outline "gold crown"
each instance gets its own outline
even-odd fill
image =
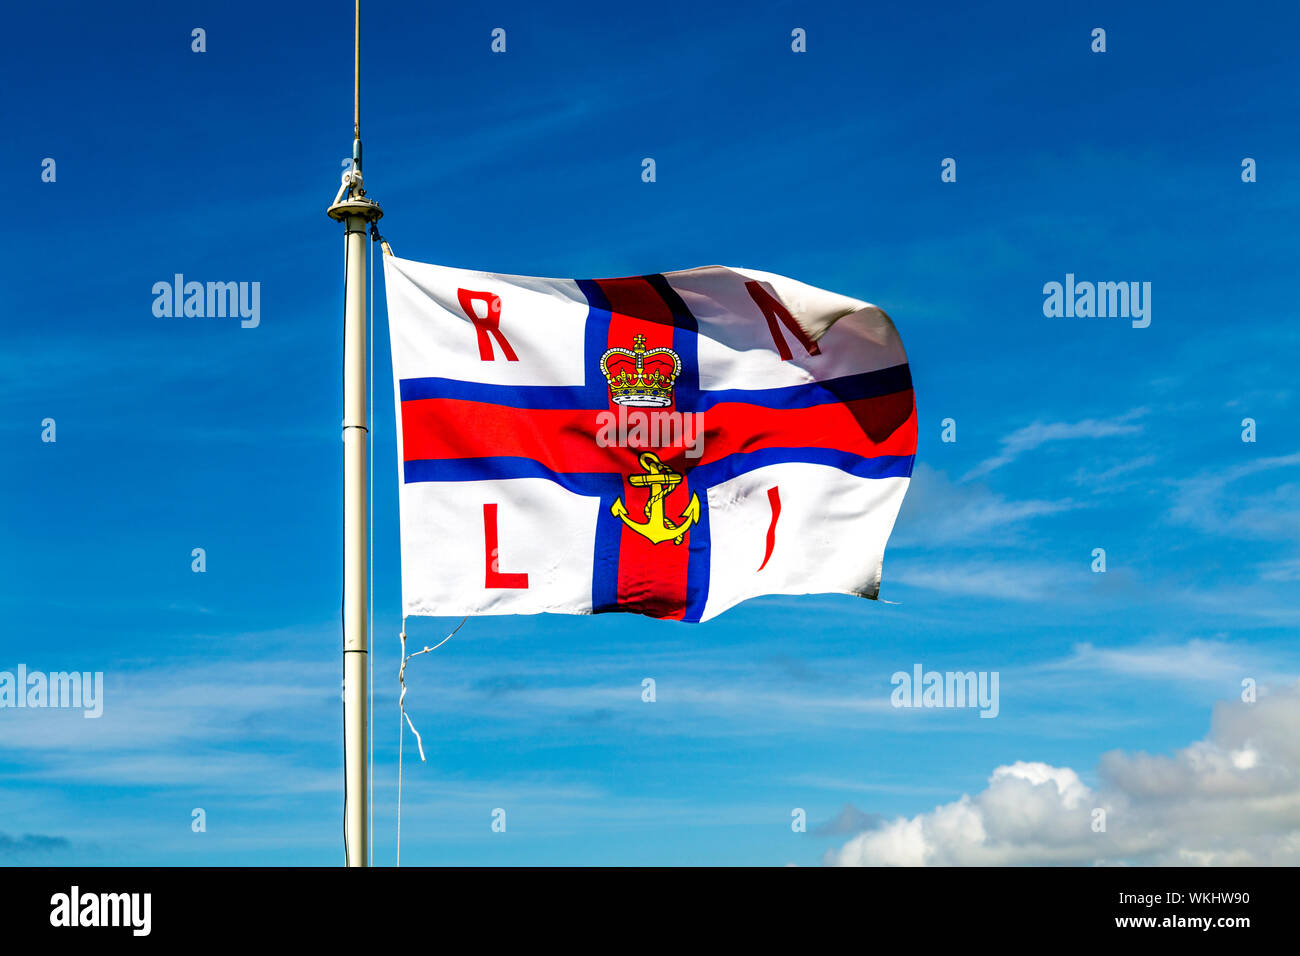
[[[665,407],[673,404],[673,388],[681,369],[680,357],[671,349],[663,347],[646,350],[644,335],[638,334],[634,336],[633,350],[619,347],[610,348],[601,357],[599,365],[608,383],[612,401],[617,404],[640,407]],[[645,369],[647,360],[653,360],[660,368]],[[666,372],[669,361],[673,371]],[[611,368],[611,358],[615,367]]]

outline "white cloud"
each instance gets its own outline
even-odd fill
[[[1081,505],[1070,499],[1009,499],[981,485],[964,485],[952,481],[945,473],[922,464],[917,467],[891,542],[891,552],[897,556],[887,565],[886,576],[888,583],[960,595],[1019,601],[1056,600],[1070,591],[1068,569],[1043,562],[989,555],[989,548],[1018,545],[1021,530],[1034,520],[1078,509]],[[945,550],[942,557],[898,561],[897,552],[938,548]],[[978,557],[952,557],[953,549],[978,548]]]
[[[1271,584],[1258,585],[1241,585],[1213,590],[1186,589],[1170,594],[1167,599],[1170,606],[1184,607],[1200,616],[1203,621],[1216,616],[1229,626],[1238,629],[1250,626],[1254,622],[1267,627],[1293,625],[1300,620],[1300,606],[1291,593],[1294,587],[1277,587]]]
[[[1078,468],[1071,480],[1077,485],[1089,488],[1094,493],[1113,493],[1120,488],[1125,487],[1134,482],[1118,482],[1117,479],[1148,467],[1156,462],[1155,455],[1144,455],[1130,460],[1124,460],[1100,471],[1090,471],[1084,468]]]
[[[1226,680],[1235,681],[1243,676],[1260,674],[1260,664],[1256,655],[1246,653],[1243,649],[1221,641],[1194,639],[1184,643],[1115,648],[1102,648],[1086,642],[1076,645],[1072,656],[1057,665],[1062,669],[1098,670],[1127,676],[1151,679],[1169,679],[1186,682],[1220,683]]]
[[[895,865],[899,866],[952,865],[1002,865],[1029,862],[1066,862],[1072,860],[1091,835],[1088,801],[1092,795],[1072,770],[1039,763],[1021,762],[996,768],[986,789],[974,797],[968,795],[910,819],[901,818],[858,835],[838,850],[827,854],[827,862],[842,865]]]
[[[930,547],[963,543],[986,545],[992,539],[1006,544],[1013,528],[1032,519],[1071,510],[1079,506],[1070,500],[1010,500],[982,486],[961,485],[950,480],[945,473],[921,463],[914,470],[906,499],[892,538],[892,547]]]
[[[1294,539],[1300,529],[1300,481],[1280,482],[1272,477],[1253,486],[1239,487],[1227,494],[1228,486],[1259,474],[1282,469],[1300,469],[1300,451],[1288,455],[1255,459],[1230,468],[1208,471],[1179,483],[1179,489],[1169,516],[1174,522],[1213,534],[1245,539]],[[1296,479],[1300,474],[1293,470],[1288,475]]]
[[[1127,863],[1166,865],[1300,864],[1300,684],[1252,703],[1233,702],[1217,705],[1209,736],[1167,757],[1116,751],[1103,755],[1098,770],[1101,783],[1096,790],[1088,788],[1071,768],[1022,761],[995,769],[985,789],[910,818],[899,818],[860,834],[826,856],[826,863],[844,865],[981,865]],[[1105,832],[1093,831],[1094,810],[1105,810]]]
[[[1263,564],[1258,567],[1261,580],[1273,582],[1283,582],[1300,581],[1300,558],[1287,559]]]
[[[1069,591],[1063,569],[1048,565],[1002,561],[987,557],[981,559],[942,563],[927,561],[904,565],[897,572],[887,572],[888,581],[922,589],[940,591],[947,594],[1020,601],[1058,600]]]
[[[1110,419],[1088,419],[1077,422],[1034,423],[1016,430],[1002,439],[1000,452],[982,462],[964,476],[964,482],[987,474],[1013,461],[1025,453],[1048,443],[1080,439],[1109,437],[1139,433],[1142,429],[1141,425],[1133,424],[1133,420],[1146,414],[1146,409],[1140,408]]]

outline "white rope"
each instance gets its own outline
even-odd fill
[[[412,658],[438,649],[450,640],[463,626],[467,619],[465,618],[439,643],[407,655],[406,650],[407,636],[405,630],[406,616],[403,616],[401,630],[399,635],[401,644],[401,661],[398,677],[400,687],[399,700],[399,764],[397,806],[397,866],[400,866],[402,792],[404,736],[405,727],[409,725],[416,739],[421,761],[427,762],[422,743],[422,738],[405,710],[404,702],[407,691],[404,675],[407,664]]]

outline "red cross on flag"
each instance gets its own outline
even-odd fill
[[[384,256],[398,427],[403,606],[407,615],[636,612],[660,618],[702,622],[757,594],[838,593],[877,597],[884,549],[909,482],[917,441],[916,411],[906,355],[892,321],[879,307],[773,274],[718,266],[630,278],[581,280],[510,276],[436,266]]]

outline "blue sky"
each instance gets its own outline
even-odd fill
[[[880,862],[872,835],[927,831],[936,861],[970,861],[942,837],[944,815],[974,805],[1005,862],[1239,860],[1260,841],[1299,846],[1300,815],[1245,802],[1209,805],[1203,767],[1221,759],[1291,807],[1300,802],[1295,635],[1300,619],[1300,343],[1294,294],[1300,138],[1286,116],[1298,93],[1293,5],[959,4],[916,8],[838,4],[470,5],[371,3],[365,14],[363,128],[368,189],[386,208],[382,231],[404,258],[509,273],[582,277],[636,274],[718,263],[772,271],[877,303],[894,317],[910,355],[921,425],[917,470],[885,563],[882,604],[842,597],[758,598],[702,626],[609,616],[472,619],[452,642],[408,668],[409,711],[426,738],[430,762],[406,761],[402,860],[427,864]],[[0,669],[104,671],[104,715],[0,709],[0,863],[335,864],[342,860],[340,653],[341,229],[324,216],[351,140],[351,5],[27,4],[12,11],[6,70],[10,224],[0,388],[5,465],[0,471]],[[394,431],[381,283],[377,274],[374,377],[375,862],[394,858],[399,599]],[[1093,802],[1113,808],[1113,844],[1042,853],[1043,835],[999,832],[997,768],[1020,763],[1056,768],[1025,794],[1071,807],[1068,767]],[[890,675],[914,666],[1000,672],[1001,714],[890,708]],[[178,272],[197,280],[261,282],[261,322],[153,316],[151,287]],[[1152,283],[1152,322],[1043,316],[1043,283],[1078,279]],[[1123,842],[1141,820],[1177,818],[1154,848]],[[408,628],[416,645],[439,639],[454,622],[418,618]],[[1150,782],[1177,770],[1191,782],[1176,793]],[[1239,703],[1243,678],[1259,682],[1262,704]],[[489,52],[492,28],[507,30],[507,53]],[[206,548],[207,573],[191,573],[193,547]],[[807,53],[791,52],[791,29],[807,30]],[[939,181],[944,157],[957,159],[957,182]],[[806,810],[809,833],[791,832],[792,809]],[[192,28],[206,29],[207,53],[191,52]],[[507,833],[490,830],[495,807],[508,810]],[[657,182],[641,182],[642,158],[656,159]],[[656,679],[657,702],[641,702],[642,678]],[[942,419],[956,420],[957,442],[940,442]],[[1091,572],[1093,548],[1106,549],[1107,573]],[[1090,51],[1093,28],[1106,29],[1107,52]],[[41,442],[42,419],[56,419],[57,442]],[[207,811],[207,832],[190,831],[194,807]],[[1258,182],[1242,182],[1243,158],[1257,161]],[[41,182],[43,158],[56,159],[57,181]]]

